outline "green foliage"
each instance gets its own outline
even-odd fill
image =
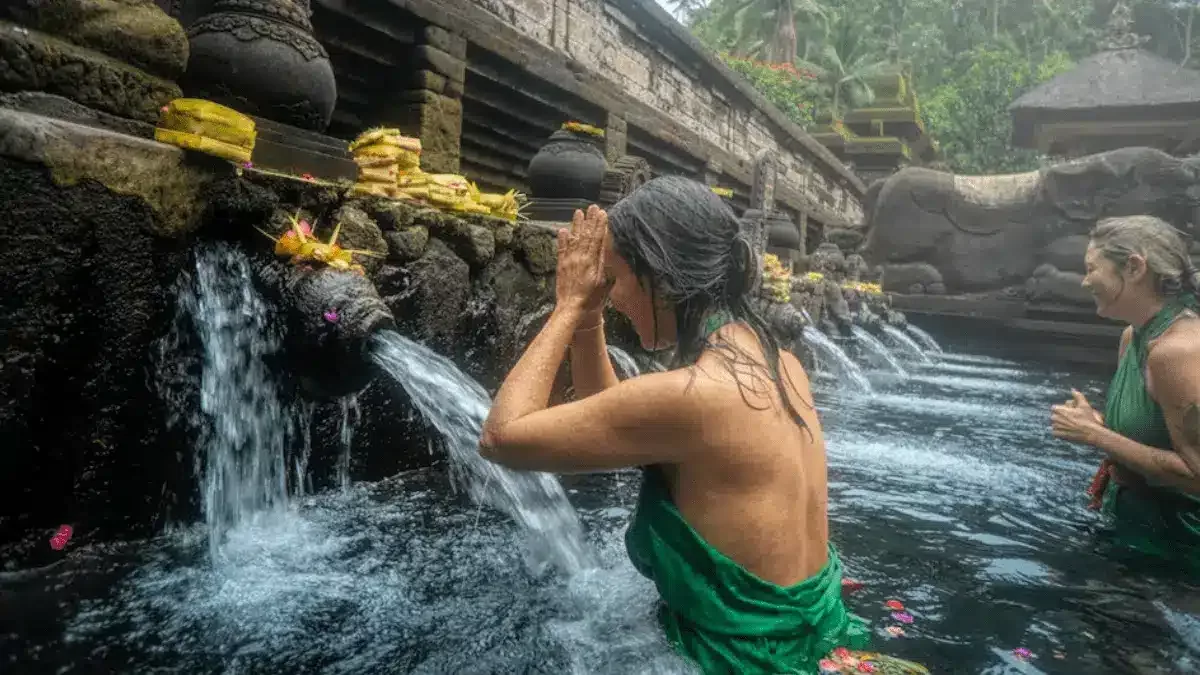
[[[963,56],[966,67],[961,73],[950,76],[922,100],[922,107],[929,132],[939,141],[945,161],[954,172],[973,174],[1014,172],[1029,170],[1037,167],[1037,155],[1033,151],[1011,148],[1009,142],[1013,125],[1008,110],[1010,103],[1032,87],[1070,68],[1074,62],[1063,52],[1052,53],[1039,63],[1033,65],[1014,50],[981,48]]]
[[[817,97],[816,74],[798,69],[790,64],[776,64],[735,57],[721,53],[721,58],[728,67],[744,77],[750,84],[789,118],[803,128],[807,128],[813,121],[813,102]]]
[[[1033,153],[1008,147],[1011,123],[1007,108],[1016,97],[1101,48],[1100,39],[1115,0],[804,0],[673,0],[688,7],[688,23],[697,36],[716,51],[749,58],[792,63],[816,75],[815,87],[804,89],[804,96],[820,113],[869,104],[874,97],[867,83],[882,69],[901,67],[910,73],[928,128],[944,150],[945,161],[953,171],[990,173],[1028,169],[1037,163]],[[1149,38],[1145,48],[1185,66],[1200,67],[1200,58],[1193,57],[1200,43],[1200,5],[1178,0],[1127,0],[1136,18],[1136,32]],[[772,89],[772,80],[758,78],[739,70],[760,89]],[[788,99],[776,92],[766,97],[785,109]],[[779,53],[795,53],[795,59],[779,58]]]

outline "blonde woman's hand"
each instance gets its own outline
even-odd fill
[[[577,210],[574,215],[571,229],[560,229],[558,233],[558,257],[556,283],[557,306],[586,313],[602,310],[611,286],[611,281],[606,277],[604,264],[605,244],[608,231],[607,212],[592,204],[586,214]]]
[[[1104,427],[1104,417],[1091,406],[1084,395],[1073,388],[1072,393],[1072,399],[1061,405],[1052,406],[1051,422],[1052,432],[1055,437],[1066,440],[1091,444],[1096,431]]]

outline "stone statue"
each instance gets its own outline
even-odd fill
[[[1101,218],[1140,214],[1157,215],[1187,232],[1200,202],[1200,158],[1179,159],[1152,148],[1131,147],[1098,154],[1023,174],[987,176],[961,176],[918,168],[904,168],[868,193],[866,259],[871,265],[882,264],[884,290],[906,293],[971,293],[1016,288],[1043,288],[1049,282],[1056,298],[1065,281],[1053,271],[1078,276],[1090,229]]]

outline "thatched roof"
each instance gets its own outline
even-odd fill
[[[1124,49],[1102,52],[1085,59],[1074,68],[1031,90],[1009,106],[1011,112],[1030,110],[1077,111],[1119,108],[1141,108],[1200,103],[1200,72],[1185,68],[1141,49]]]

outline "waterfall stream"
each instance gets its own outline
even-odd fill
[[[381,368],[403,386],[422,416],[442,434],[454,477],[477,503],[493,507],[513,518],[531,538],[530,563],[538,568],[550,563],[571,575],[593,565],[578,517],[557,479],[547,473],[511,471],[487,460],[479,454],[479,439],[491,400],[482,386],[464,374],[447,358],[392,331],[384,331],[375,337],[374,356]]]

